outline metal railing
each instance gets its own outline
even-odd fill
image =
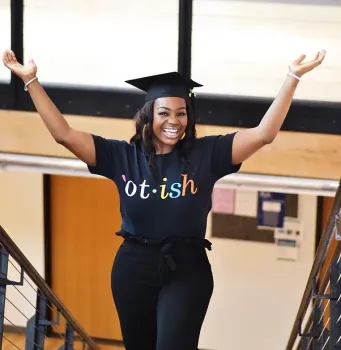
[[[314,261],[306,286],[286,348],[286,350],[320,350],[341,349],[341,238],[340,227],[341,193],[341,179],[340,181],[326,225],[318,247]],[[323,274],[323,270],[327,271]]]
[[[331,179],[303,178],[284,176],[278,176],[255,174],[238,173],[231,174],[221,179],[216,183],[216,187],[233,188],[247,189],[254,191],[268,191],[286,193],[305,194],[334,197],[338,186],[338,181]],[[75,158],[67,158],[7,153],[0,152],[0,171],[31,171],[48,174],[94,177],[100,177],[90,173],[87,168],[85,163]]]
[[[3,342],[10,343],[12,349],[21,348],[5,335],[5,320],[20,332],[24,332],[25,342],[25,350],[29,350],[44,349],[44,343],[46,339],[48,327],[60,325],[60,318],[63,317],[66,323],[64,335],[58,333],[61,338],[61,344],[60,349],[74,349],[74,345],[76,341],[82,343],[84,349],[100,349],[78,322],[53,292],[46,282],[41,276],[6,232],[2,226],[0,226],[0,311],[1,315],[0,320],[0,348],[3,348]],[[32,317],[27,317],[21,308],[9,299],[6,292],[9,286],[13,286],[29,304],[33,307],[34,313]],[[11,305],[22,315],[26,318],[26,326],[23,330],[8,319],[5,314],[5,305]],[[34,290],[36,297],[36,306],[19,290],[26,283]],[[10,263],[18,272],[19,276],[19,281],[10,280],[8,272]],[[48,311],[56,311],[56,321],[53,322],[48,319]]]

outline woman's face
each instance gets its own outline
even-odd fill
[[[154,104],[153,117],[153,125],[154,141],[157,153],[167,153],[171,151],[182,136],[186,129],[188,121],[186,103],[184,98],[174,97],[157,98]]]

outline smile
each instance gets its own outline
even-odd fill
[[[176,139],[179,135],[179,131],[178,129],[170,128],[165,128],[167,129],[163,129],[163,133],[164,132],[166,137],[172,139]]]

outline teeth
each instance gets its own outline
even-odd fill
[[[169,138],[176,138],[178,135],[179,131],[178,129],[166,128],[168,129],[163,129],[163,132],[164,130],[166,136]]]
[[[164,131],[169,132],[176,133],[179,131],[176,129],[164,129]]]

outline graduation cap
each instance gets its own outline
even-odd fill
[[[145,102],[153,100],[157,98],[168,97],[175,97],[188,98],[192,96],[192,89],[195,87],[199,87],[204,86],[190,79],[187,79],[178,72],[171,72],[162,74],[145,77],[136,79],[128,80],[125,82],[147,93],[145,98]]]

